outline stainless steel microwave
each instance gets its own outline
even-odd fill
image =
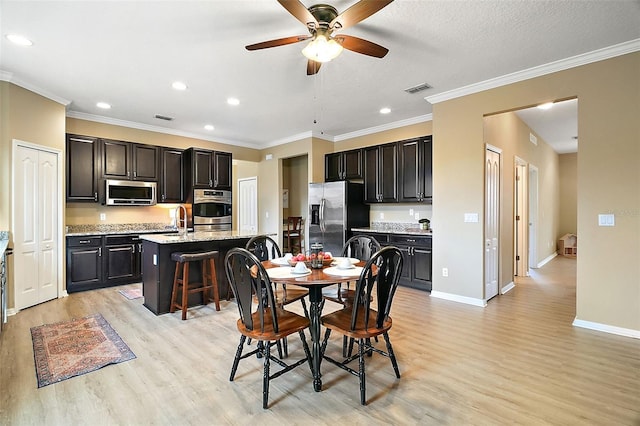
[[[115,205],[126,206],[143,205],[147,206],[156,204],[156,182],[134,181],[112,180],[105,180],[106,205]]]

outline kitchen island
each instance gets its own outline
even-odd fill
[[[235,231],[215,231],[209,232],[198,231],[180,235],[175,233],[163,234],[141,235],[139,239],[143,240],[143,254],[142,265],[144,306],[156,315],[169,313],[175,268],[175,263],[171,259],[171,253],[176,252],[218,251],[219,255],[215,260],[217,281],[221,299],[225,298],[229,299],[231,295],[224,267],[224,259],[227,252],[234,247],[244,247],[250,238],[259,234],[242,233]],[[201,280],[201,269],[198,263],[192,265],[189,282]],[[189,306],[194,306],[202,303],[202,294],[192,294],[189,298]]]

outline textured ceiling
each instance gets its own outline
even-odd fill
[[[250,1],[0,1],[0,6],[0,70],[4,79],[69,102],[68,115],[134,126],[255,148],[270,146],[313,134],[334,141],[356,133],[428,119],[432,109],[426,97],[634,40],[640,40],[640,1],[555,1],[534,0],[512,1],[414,1],[398,0],[343,33],[367,39],[391,50],[382,60],[347,51],[323,67],[317,76],[306,76],[306,60],[300,53],[304,43],[250,52],[243,46],[282,37],[306,34],[306,28],[274,0]],[[17,32],[35,41],[33,46],[26,48],[10,44],[3,35]],[[407,94],[404,89],[426,82],[434,88],[415,94]],[[356,1],[335,0],[330,3],[342,12]],[[173,91],[170,84],[179,79],[190,87],[184,92]],[[95,107],[97,101],[107,101],[114,106],[106,112]],[[225,102],[230,95],[241,100],[234,108]],[[176,118],[169,123],[155,118],[156,113]],[[377,111],[388,106],[393,112],[383,116]],[[215,130],[207,132],[202,126],[213,123]],[[315,2],[303,1],[307,8]]]

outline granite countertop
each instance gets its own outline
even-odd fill
[[[102,235],[110,235],[141,234],[164,233],[177,232],[177,227],[159,223],[134,223],[132,224],[115,224],[93,225],[68,225],[66,228],[66,236],[79,236]]]
[[[351,231],[376,233],[393,234],[402,234],[420,236],[433,236],[432,230],[424,230],[420,228],[418,224],[414,223],[379,222],[373,222],[369,228],[352,228]]]
[[[0,231],[0,256],[1,258],[4,254],[8,246],[9,240],[9,232],[7,231]]]
[[[235,231],[198,231],[194,232],[189,232],[185,235],[171,234],[149,234],[140,236],[141,239],[159,244],[172,244],[188,242],[197,242],[214,241],[250,238],[262,234],[250,233]]]

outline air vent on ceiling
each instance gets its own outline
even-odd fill
[[[423,83],[406,89],[404,91],[411,94],[417,93],[428,89],[433,88],[427,83]]]
[[[173,119],[173,117],[164,116],[162,115],[156,114],[154,117],[158,119],[164,120],[167,121],[172,121]]]

